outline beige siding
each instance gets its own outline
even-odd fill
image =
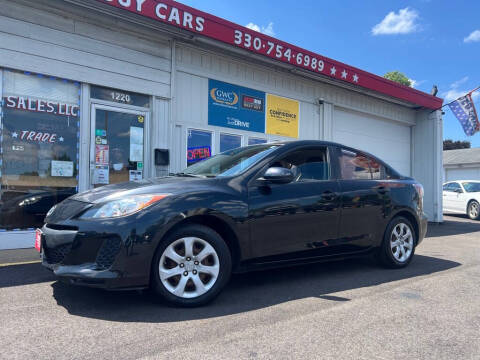
[[[82,15],[83,9],[69,8],[72,17],[58,16],[53,8],[51,12],[25,6],[21,2],[0,0],[0,66],[14,68],[63,77],[84,82],[162,96],[169,97],[170,71],[170,49],[168,41],[158,39],[154,40],[126,30],[127,25],[123,26],[119,20],[115,22],[104,15],[104,21],[92,24],[93,19],[86,20]],[[64,2],[50,1],[52,5]]]
[[[202,76],[229,82],[283,96],[293,98],[317,106],[320,97],[326,102],[349,109],[411,125],[415,125],[415,111],[406,107],[392,103],[332,85],[309,80],[296,75],[276,70],[270,67],[254,64],[245,60],[240,60],[221,53],[221,51],[215,53],[184,44],[178,47],[176,52],[177,70],[183,72],[198,76]],[[309,110],[307,114],[311,118]]]

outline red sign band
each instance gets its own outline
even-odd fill
[[[255,31],[171,0],[160,1],[156,0],[96,0],[104,3],[186,30],[237,47],[245,49],[251,52],[271,58],[309,72],[319,74],[349,83],[422,106],[432,109],[440,108],[444,100],[364,71],[322,56]]]

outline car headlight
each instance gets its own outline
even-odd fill
[[[132,214],[141,210],[165,198],[168,194],[163,194],[161,195],[135,195],[107,202],[97,207],[93,207],[80,216],[81,219],[110,218],[125,216]]]

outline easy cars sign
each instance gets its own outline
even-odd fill
[[[225,20],[171,0],[97,0],[97,1],[144,16],[169,25],[201,35],[290,65],[303,70],[356,85],[429,108],[435,109],[441,106],[442,100],[433,96],[388,80],[384,78],[361,70],[325,57]]]
[[[263,133],[265,132],[265,93],[263,92],[211,79],[209,81],[208,106],[208,121],[209,125],[218,126]]]

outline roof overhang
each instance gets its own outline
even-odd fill
[[[128,14],[134,14],[136,18],[153,20],[159,29],[173,36],[188,41],[199,41],[211,46],[223,45],[223,47],[243,56],[285,68],[298,75],[329,83],[411,107],[427,108],[432,110],[439,109],[443,103],[442,99],[337,61],[309,51],[193,8],[171,0],[64,0],[77,5],[85,5],[100,11],[120,17],[129,18]],[[152,25],[151,21],[141,21],[146,25]]]

